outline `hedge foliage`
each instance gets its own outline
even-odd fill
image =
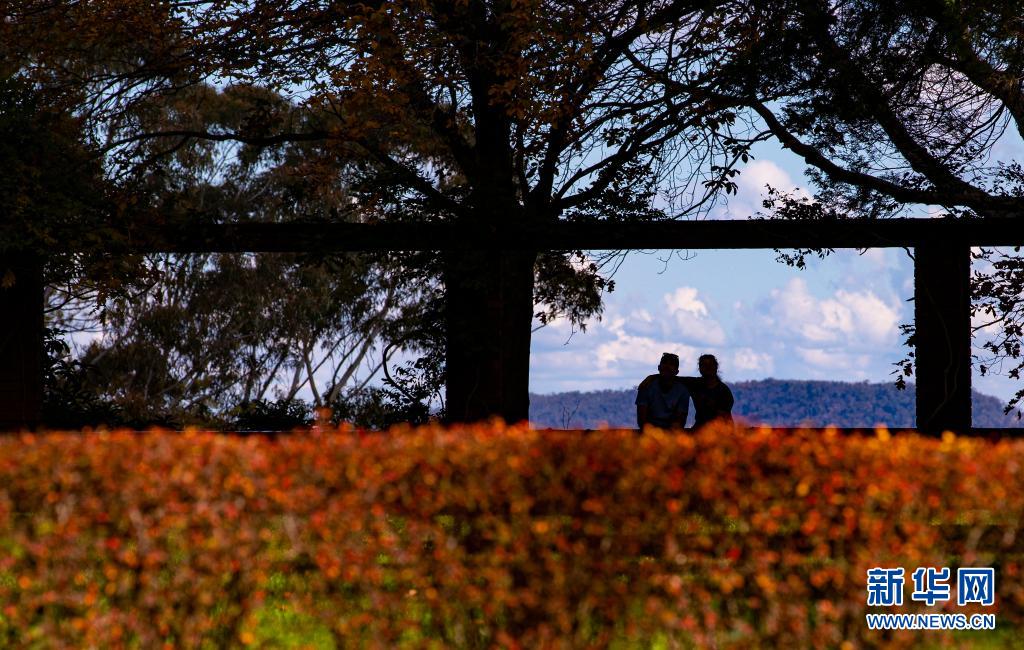
[[[539,432],[496,422],[485,426],[400,428],[372,435],[344,428],[279,436],[235,437],[196,431],[102,432],[9,435],[0,440],[0,647],[80,648],[284,647],[268,620],[310,630],[295,646],[358,647],[899,647],[920,642],[959,643],[946,632],[888,633],[867,630],[864,613],[907,611],[996,613],[999,627],[1019,626],[1024,603],[1021,581],[1024,443],[877,434],[844,438],[832,432],[705,429],[694,434],[658,431]],[[866,608],[865,571],[876,566],[905,566],[908,578],[920,566],[995,566],[997,603],[991,608],[924,607]]]

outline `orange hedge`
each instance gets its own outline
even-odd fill
[[[397,428],[385,434],[364,434],[347,428],[269,438],[169,432],[12,435],[0,439],[0,647],[260,647],[257,612],[273,601],[321,621],[340,647],[602,647],[625,640],[717,647],[870,647],[948,641],[947,633],[886,633],[867,630],[863,613],[898,611],[866,607],[865,570],[875,566],[906,567],[909,600],[911,571],[921,567],[996,566],[996,606],[977,611],[995,612],[999,627],[1019,625],[1024,601],[1019,579],[1024,491],[1020,490],[1024,443],[877,434],[848,438],[829,433],[707,429],[699,433],[539,432],[495,423],[488,426]],[[901,611],[955,612],[955,595],[947,607],[904,607]]]

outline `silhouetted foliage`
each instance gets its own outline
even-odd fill
[[[120,425],[123,421],[123,414],[117,405],[99,396],[96,391],[94,374],[92,366],[72,357],[69,346],[62,337],[63,332],[55,328],[47,328],[44,333],[43,362],[43,423],[47,428],[73,430],[87,426],[108,425]]]
[[[734,189],[732,168],[745,151],[735,101],[711,101],[703,94],[666,86],[665,74],[650,74],[644,64],[656,61],[694,85],[715,81],[720,62],[730,54],[717,30],[699,26],[728,24],[730,13],[702,3],[662,2],[455,3],[438,5],[397,2],[388,5],[283,3],[253,6],[251,2],[139,4],[46,3],[30,1],[13,8],[0,28],[10,50],[27,59],[26,74],[41,82],[75,90],[73,105],[106,140],[109,167],[151,178],[169,154],[202,143],[241,143],[250,151],[304,144],[323,152],[323,159],[348,160],[373,190],[360,202],[370,220],[387,219],[389,204],[418,205],[421,218],[490,227],[571,219],[653,219],[705,214],[720,191]],[[542,243],[533,251],[445,254],[446,335],[459,343],[446,348],[449,416],[472,419],[498,412],[525,417],[530,332],[539,297],[542,321],[561,315],[581,326],[601,310],[601,292],[612,288],[595,266],[572,266],[561,252],[540,254]],[[207,123],[197,120],[202,84],[215,84],[238,97],[256,97],[236,119]],[[483,384],[474,377],[481,364],[494,368],[503,380]],[[149,120],[162,104],[174,106],[171,120]],[[286,94],[295,100],[282,103],[271,96]]]
[[[259,399],[241,404],[229,413],[232,419],[229,429],[240,432],[253,431],[289,431],[312,424],[310,406],[301,399],[284,399],[272,400]]]
[[[242,143],[250,155],[286,144],[314,146],[329,158],[350,160],[366,180],[363,202],[378,220],[392,218],[389,205],[417,206],[416,218],[492,226],[563,219],[655,219],[705,214],[717,197],[737,191],[736,177],[755,145],[773,138],[808,163],[816,201],[840,218],[882,218],[907,213],[911,206],[939,206],[948,218],[1020,218],[1024,204],[1024,173],[1018,162],[997,156],[1005,132],[1024,133],[1024,51],[1017,4],[928,0],[691,2],[409,3],[364,4],[254,3],[243,0],[208,3],[80,3],[28,0],[14,5],[0,25],[4,59],[36,83],[56,88],[107,149],[109,169],[138,171],[146,181],[158,177],[168,154],[201,143]],[[541,321],[560,310],[573,319],[599,315],[602,275],[530,253],[452,256],[454,271],[443,278],[454,308],[448,310],[449,366],[463,393],[493,389],[471,381],[478,360],[487,360],[504,375],[498,393],[475,405],[464,393],[460,410],[475,416],[483,408],[519,409],[528,384],[527,364],[503,361],[525,357],[535,297],[545,300]],[[1024,264],[992,259],[993,266],[978,270],[976,313],[985,315],[1001,333],[982,345],[984,373],[1007,361],[1011,378],[1020,376],[1024,314],[1016,309]],[[248,101],[236,116],[211,124],[194,119],[208,82]],[[769,205],[772,215],[813,220],[827,216],[795,199]],[[571,281],[560,297],[538,288],[538,277]],[[174,107],[174,120],[148,119],[166,104]],[[900,383],[912,366],[904,361],[898,369]]]
[[[1024,133],[1024,48],[1019,3],[927,0],[870,0],[853,4],[834,1],[757,0],[742,17],[753,37],[743,69],[726,95],[746,97],[744,104],[758,115],[773,137],[808,163],[814,202],[798,195],[774,192],[764,206],[773,217],[790,219],[879,218],[922,214],[925,206],[939,206],[939,216],[952,219],[1004,219],[1007,228],[1018,228],[1024,208],[1024,170],[1019,161],[1020,136]],[[1018,250],[974,250],[973,299],[976,363],[981,375],[996,371],[1018,380],[1024,367],[1021,349],[1024,315],[1019,305],[1024,284],[1024,263]],[[903,385],[914,369],[913,353],[896,363],[897,385]],[[801,267],[805,255],[829,251],[780,252],[782,260]],[[1024,397],[1024,389],[1010,399],[1004,410],[1011,411]],[[908,345],[914,344],[914,324],[902,326]]]

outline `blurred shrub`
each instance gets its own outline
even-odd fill
[[[382,436],[344,427],[270,439],[185,432],[20,435],[0,439],[0,647],[276,647],[272,610],[304,625],[304,635],[338,647],[522,647],[821,647],[904,647],[952,639],[939,632],[872,632],[865,627],[866,570],[878,565],[907,568],[906,602],[910,604],[910,571],[919,566],[996,567],[996,607],[976,611],[952,606],[875,608],[870,611],[996,612],[1000,628],[1021,624],[1024,590],[1019,579],[1024,501],[1020,485],[1024,443],[875,435],[863,437],[708,428],[697,433],[541,432],[497,425],[399,427]]]

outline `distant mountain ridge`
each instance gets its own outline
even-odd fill
[[[766,379],[740,382],[727,382],[735,397],[734,415],[749,422],[783,426],[808,425],[813,426],[870,427],[883,423],[891,428],[915,426],[915,386],[909,383],[906,390],[898,391],[892,383],[881,383]],[[609,426],[636,427],[635,388],[586,392],[577,391],[530,396],[530,420],[538,427],[565,428],[595,428],[605,424]],[[973,423],[974,427],[1024,427],[1024,423],[1013,414],[1003,415],[1004,404],[999,398],[972,392]],[[688,425],[692,424],[693,412],[691,403]]]

